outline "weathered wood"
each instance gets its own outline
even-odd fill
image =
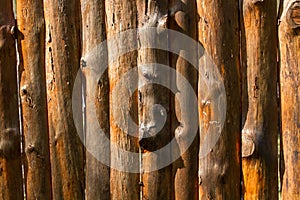
[[[15,43],[15,35],[16,31],[12,8],[12,1],[2,0],[0,2],[1,7],[0,10],[0,199],[15,200],[22,200],[23,198],[22,176],[21,165],[21,149],[19,128],[18,107],[17,80],[17,74],[16,69],[17,61]]]
[[[204,0],[202,1],[197,1],[197,5],[199,18],[198,29],[199,40],[203,45],[206,51],[212,58],[220,73],[224,83],[227,103],[225,124],[217,144],[211,148],[207,156],[199,159],[199,191],[200,199],[240,199],[240,161],[240,120],[241,116],[240,112],[241,108],[240,84],[239,47],[240,36],[238,17],[238,1],[216,0]],[[213,113],[213,107],[218,102],[212,102],[211,96],[206,99],[199,99],[199,109],[200,124],[202,124],[200,135],[215,135],[206,131],[206,127],[210,126],[210,118],[219,113]],[[203,92],[199,84],[199,97]],[[208,136],[208,142],[214,139]],[[210,91],[212,88],[208,88]]]
[[[172,176],[172,165],[160,169],[159,163],[163,162],[162,159],[169,159],[171,156],[171,148],[161,154],[155,151],[162,148],[170,142],[171,136],[170,111],[170,89],[159,84],[150,83],[155,80],[166,83],[170,81],[170,73],[163,73],[159,66],[157,64],[169,65],[169,57],[168,53],[154,48],[144,49],[143,44],[150,44],[165,43],[167,47],[168,41],[167,34],[161,32],[161,37],[156,36],[156,38],[150,37],[141,42],[142,44],[138,53],[139,79],[139,83],[147,83],[143,86],[139,85],[139,107],[140,145],[142,149],[143,156],[142,165],[142,170],[146,170],[147,166],[151,166],[152,168],[150,172],[142,172],[142,198],[155,200],[162,199],[172,199],[171,193],[173,185]],[[167,20],[168,2],[167,0],[159,1],[147,1],[137,0],[138,12],[138,27],[142,29],[151,27],[156,28],[158,33],[160,28],[167,28]],[[157,107],[156,103],[163,107],[167,112],[166,114],[161,107]],[[163,125],[164,120],[161,119],[166,117],[166,121]]]
[[[128,88],[129,84],[131,88],[137,88],[137,71],[132,71],[131,75],[127,77],[123,77],[124,83],[115,88],[124,74],[137,67],[137,51],[132,51],[122,55],[112,63],[111,56],[122,49],[122,46],[114,45],[114,44],[108,47],[108,55],[110,64],[108,69],[110,90],[110,139],[112,144],[117,148],[130,152],[138,153],[138,138],[128,135],[138,133],[137,128],[131,127],[127,120],[130,117],[131,117],[136,124],[138,118],[137,114],[138,102],[137,93]],[[129,29],[136,28],[137,18],[137,10],[135,1],[127,0],[106,0],[105,2],[107,39],[110,40],[116,34]],[[118,171],[117,169],[111,169],[110,178],[110,185],[111,199],[135,200],[139,198],[139,174],[122,171]],[[135,166],[139,163],[133,163],[137,160],[132,160],[130,155],[126,154],[118,155],[117,149],[113,149],[111,152],[111,166],[122,165],[126,170],[130,171],[131,166]],[[129,34],[122,38],[117,35],[117,39],[120,38],[124,45],[132,45],[136,44],[136,36]],[[115,96],[113,96],[113,90],[115,90]],[[127,113],[130,112],[130,116]]]
[[[244,73],[247,76],[242,78],[247,80],[246,86],[243,86],[242,94],[247,96],[248,100],[248,108],[245,113],[246,119],[242,133],[242,151],[243,191],[244,199],[278,199],[278,161],[277,157],[278,153],[277,141],[278,137],[278,121],[277,98],[277,29],[276,25],[277,21],[277,9],[276,4],[272,1],[261,1],[245,0],[243,3],[243,10],[242,21],[245,35],[242,35],[242,45],[245,45],[245,50],[242,58],[246,60],[242,62],[246,64],[244,70],[248,70]]]
[[[1,4],[0,11],[0,25],[11,25],[11,26],[15,25],[15,21],[13,11],[13,5],[12,1],[8,0],[0,0],[0,6]]]
[[[17,20],[18,28],[21,33],[18,39],[20,48],[19,54],[20,58],[20,65],[19,69],[21,74],[20,91],[22,110],[23,133],[25,152],[25,157],[24,162],[25,168],[25,176],[26,198],[29,199],[51,199],[51,183],[49,143],[46,97],[45,63],[45,24],[43,10],[43,1],[31,1],[17,0]]]
[[[93,130],[94,124],[99,124],[101,129],[109,139],[109,86],[107,69],[101,77],[97,77],[92,73],[91,68],[99,68],[104,63],[108,62],[102,59],[97,59],[97,62],[92,64],[96,66],[90,66],[90,60],[84,60],[86,66],[82,68],[86,84],[84,85],[85,89],[86,123],[86,145],[87,149],[86,154],[86,199],[110,199],[110,172],[109,167],[98,161],[97,154],[93,154],[93,152],[98,152],[103,155],[109,157],[110,151],[105,144],[100,144],[103,142],[96,139],[99,132]],[[99,54],[104,53],[98,51],[105,51],[98,48],[106,38],[104,0],[81,0],[82,26],[82,58],[91,57],[97,58]],[[90,109],[93,109],[92,103],[96,107],[97,118],[94,119]],[[88,151],[92,148],[92,152]],[[91,85],[96,85],[96,88]]]
[[[72,104],[72,93],[75,78],[79,69],[80,63],[80,9],[79,0],[65,0],[61,1],[55,0],[44,1],[47,34],[46,37],[47,46],[46,51],[46,70],[47,92],[49,128],[50,142],[50,151],[52,179],[52,187],[53,199],[84,199],[84,165],[83,146],[79,138],[73,121]],[[81,106],[77,109],[81,110]]]
[[[176,132],[175,137],[181,137],[177,139],[181,156],[182,157],[173,163],[173,173],[175,173],[175,183],[174,185],[175,199],[182,200],[187,200],[198,199],[198,163],[199,141],[199,134],[195,137],[194,141],[188,149],[184,152],[184,148],[188,145],[186,140],[182,140],[181,138],[192,137],[193,133],[193,122],[198,120],[197,109],[193,108],[194,103],[187,87],[188,87],[179,75],[182,75],[189,83],[195,93],[197,93],[198,75],[197,70],[193,66],[180,56],[189,56],[193,60],[197,59],[197,50],[196,52],[197,46],[191,47],[192,51],[181,50],[179,55],[172,55],[171,57],[172,65],[179,74],[176,75],[176,83],[171,83],[176,85],[178,92],[175,96],[175,114],[177,119],[171,123],[174,127],[179,121],[179,124],[175,131]],[[197,13],[196,8],[196,2],[189,0],[181,0],[179,1],[171,0],[169,8],[173,10],[170,22],[170,28],[184,34],[197,41],[197,26],[196,17]],[[183,41],[172,41],[172,38],[169,43],[172,46],[174,42],[179,43]]]
[[[285,0],[279,28],[279,35],[281,59],[280,74],[281,102],[282,133],[283,145],[283,150],[285,166],[285,170],[283,180],[282,199],[300,199],[300,167],[299,169],[300,163],[299,155],[300,149],[300,101],[299,97],[300,89],[299,85],[300,83],[299,78],[300,68],[299,70],[300,62],[299,58],[300,56],[300,25],[299,21],[300,15],[300,0]]]

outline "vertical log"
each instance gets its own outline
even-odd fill
[[[247,67],[243,70],[247,70],[246,74],[247,84],[243,93],[247,93],[248,101],[248,108],[246,116],[246,121],[242,133],[242,159],[243,182],[243,193],[245,199],[277,199],[278,195],[278,150],[277,152],[278,126],[277,93],[277,34],[276,19],[277,9],[276,4],[272,1],[261,1],[245,0],[243,3],[243,20],[245,37],[244,43],[246,51],[243,52],[245,61]]]
[[[170,82],[170,73],[161,70],[161,66],[156,65],[159,63],[168,66],[169,66],[169,57],[168,52],[152,48],[150,49],[145,49],[142,44],[138,52],[139,82],[139,112],[140,140],[143,155],[142,166],[143,170],[147,170],[147,166],[151,166],[152,168],[150,172],[142,172],[142,189],[143,199],[151,199],[155,200],[162,199],[171,199],[171,193],[173,185],[172,176],[172,165],[160,169],[159,163],[161,163],[163,159],[169,159],[171,156],[171,149],[161,154],[155,151],[162,148],[170,142],[171,136],[170,113],[170,89],[159,84],[152,83],[152,81],[157,80],[165,83]],[[139,28],[145,28],[154,27],[158,29],[167,27],[168,0],[158,1],[146,1],[138,0],[137,2],[138,10]],[[156,38],[150,37],[141,42],[143,44],[144,42],[152,44],[168,42],[167,34],[160,32],[161,36]],[[168,112],[164,114],[163,107]],[[162,124],[164,122],[163,117],[166,117],[166,122]],[[143,87],[141,83],[146,83]],[[155,107],[158,105],[162,106],[162,107]],[[155,41],[148,41],[147,39],[151,40]]]
[[[225,124],[219,139],[215,146],[211,148],[207,156],[199,159],[199,191],[200,199],[240,199],[240,123],[241,97],[239,59],[239,41],[238,1],[216,0],[198,0],[197,4],[199,19],[198,28],[199,40],[203,45],[207,53],[211,56],[221,75],[225,87],[227,103]],[[210,143],[213,138],[208,136],[215,133],[208,133],[205,127],[209,127],[212,123],[209,118],[219,113],[213,113],[213,107],[220,106],[217,102],[213,102],[210,96],[205,99],[199,99],[199,108],[200,124],[203,124],[200,134],[200,142],[203,135],[207,135],[207,142]],[[206,65],[198,67],[206,67],[209,71],[209,63],[203,63]],[[203,92],[199,84],[199,98]],[[218,95],[218,93],[212,93],[212,95]],[[209,79],[214,77],[205,77]],[[212,88],[208,88],[210,91]]]
[[[99,161],[96,154],[93,155],[93,152],[98,152],[109,157],[110,151],[105,144],[101,144],[102,141],[96,139],[99,133],[93,129],[98,122],[102,130],[109,139],[109,87],[107,69],[101,77],[94,77],[90,68],[97,68],[108,61],[98,58],[96,63],[92,63],[96,66],[89,66],[90,64],[89,60],[84,60],[86,66],[82,68],[86,83],[85,87],[86,125],[86,144],[87,148],[86,155],[86,199],[110,199],[110,172],[109,167]],[[91,57],[98,57],[97,55],[102,54],[103,49],[98,48],[106,38],[104,0],[81,0],[82,24],[82,58]],[[90,104],[94,104],[96,108],[97,118],[93,120],[92,110],[94,106]],[[96,88],[92,86],[95,82],[97,86]],[[92,148],[92,153],[87,151]],[[101,143],[97,143],[98,140]]]
[[[0,10],[0,199],[15,200],[19,200],[23,199],[22,173],[21,168],[21,156],[19,127],[18,108],[17,79],[17,75],[16,68],[17,62],[15,44],[15,27],[14,29],[15,21],[13,16],[12,1],[6,0],[0,0],[1,9]]]
[[[46,95],[45,64],[45,26],[43,10],[43,0],[31,1],[17,0],[17,18],[18,28],[21,32],[21,38],[19,38],[20,50],[20,65],[21,75],[20,90],[22,109],[23,132],[24,136],[25,158],[25,175],[26,197],[28,199],[51,199],[51,183],[50,162],[48,126],[47,114]]]
[[[139,198],[139,174],[129,172],[131,167],[138,165],[135,160],[131,159],[130,155],[126,154],[118,155],[118,149],[122,149],[126,152],[138,153],[138,139],[129,135],[130,134],[135,134],[138,132],[137,128],[131,127],[127,120],[131,117],[136,124],[137,122],[137,110],[138,104],[137,99],[137,94],[132,92],[130,88],[137,88],[137,72],[131,70],[137,67],[137,50],[129,52],[122,55],[112,63],[112,55],[121,50],[127,44],[132,45],[136,45],[136,37],[130,34],[120,38],[123,45],[119,46],[114,44],[108,47],[109,69],[108,69],[110,89],[110,98],[109,102],[110,112],[110,138],[111,142],[117,149],[111,150],[111,166],[118,166],[123,165],[127,171],[119,171],[116,169],[111,169],[110,178],[110,185],[111,199],[115,199],[134,200]],[[107,39],[109,40],[113,38],[115,34],[131,29],[136,28],[137,18],[137,10],[135,1],[127,0],[105,0],[105,6],[107,22]],[[132,73],[127,77],[123,77],[125,73],[130,71]],[[119,82],[122,78],[125,82],[122,84]],[[113,91],[117,94],[113,97]]]
[[[84,165],[83,146],[78,135],[74,124],[72,112],[72,93],[75,78],[79,69],[80,63],[80,6],[78,0],[65,0],[61,1],[55,0],[49,0],[44,3],[46,14],[46,26],[48,35],[46,36],[47,48],[47,54],[46,69],[48,112],[50,143],[50,151],[53,193],[53,198],[57,200],[60,199],[84,199],[84,173],[83,169]]]
[[[187,200],[198,199],[198,167],[199,137],[197,135],[190,147],[184,152],[183,151],[186,141],[181,141],[185,144],[180,144],[180,138],[177,138],[181,155],[181,165],[178,166],[179,162],[174,162],[173,173],[175,173],[175,183],[174,187],[175,191],[175,199],[182,200]],[[180,124],[176,129],[177,133],[181,137],[191,137],[193,129],[193,125],[194,120],[197,120],[197,110],[192,109],[194,103],[183,80],[177,74],[176,79],[176,86],[179,92],[175,96],[175,112],[177,119]],[[197,41],[197,30],[196,17],[197,13],[196,8],[196,2],[189,0],[179,0],[181,1],[171,0],[169,9],[173,9],[176,8],[172,14],[171,19],[170,28],[186,35]],[[197,59],[197,51],[190,52],[192,51],[181,50],[178,56],[174,55],[171,56],[172,65],[176,70],[180,74],[186,79],[194,90],[197,94],[198,73],[194,67],[180,56],[189,56],[193,59]],[[170,45],[173,45],[174,41],[170,40]],[[176,123],[176,121],[172,121],[172,127]],[[189,47],[192,49],[197,49],[196,45],[195,47]],[[180,43],[180,41],[176,41],[174,42]],[[194,54],[192,55],[186,55],[188,54]]]
[[[300,0],[286,0],[284,3],[283,11],[279,28],[279,35],[281,59],[280,76],[281,98],[281,107],[283,150],[285,166],[285,170],[283,180],[283,188],[282,195],[283,199],[300,199],[300,161],[299,157],[300,147],[300,98],[299,100],[300,89],[299,85],[300,83],[299,78],[300,68],[299,70],[300,62],[299,58],[300,54]]]

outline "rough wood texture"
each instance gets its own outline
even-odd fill
[[[72,106],[72,92],[75,78],[79,69],[80,63],[80,11],[79,0],[65,0],[61,1],[55,0],[44,1],[47,34],[46,37],[47,46],[46,51],[46,67],[48,114],[49,124],[51,168],[52,176],[52,187],[53,199],[57,200],[62,199],[84,199],[84,165],[83,146],[77,134],[73,119]]]
[[[137,134],[138,132],[137,128],[131,127],[127,120],[129,116],[137,125],[137,114],[138,102],[137,94],[128,87],[137,88],[137,72],[133,72],[129,77],[123,77],[124,83],[115,88],[124,74],[130,70],[137,67],[137,51],[133,51],[125,54],[114,60],[114,63],[110,63],[108,71],[110,84],[110,133],[111,143],[120,149],[130,152],[138,153],[138,138],[130,136],[129,134]],[[110,39],[116,34],[129,29],[136,28],[137,18],[137,13],[136,2],[131,0],[106,0],[105,5],[107,24],[106,22],[107,38]],[[110,185],[111,199],[135,200],[139,198],[139,174],[135,173],[130,173],[113,169],[111,169],[110,178]],[[131,170],[130,168],[137,165],[136,160],[132,160],[129,155],[118,155],[118,151],[115,149],[111,151],[111,165],[115,165],[119,164],[129,168],[125,170]],[[116,45],[108,46],[108,53],[109,61],[111,62],[111,55],[119,51],[122,48]],[[132,35],[128,35],[120,40],[125,44],[136,44],[136,38]],[[112,93],[115,90],[116,97]],[[128,114],[130,111],[130,116]]]
[[[20,58],[20,71],[21,75],[20,92],[22,108],[23,133],[25,152],[25,157],[24,161],[25,169],[26,199],[51,199],[51,183],[49,143],[46,97],[45,63],[45,24],[43,10],[43,0],[31,1],[17,0],[17,20],[18,28],[21,33],[18,39],[20,48],[19,54]]]
[[[102,130],[109,139],[109,86],[107,69],[101,77],[96,77],[88,67],[97,68],[108,61],[99,58],[96,63],[92,63],[96,66],[90,66],[90,60],[86,60],[84,61],[87,66],[83,67],[82,68],[85,79],[85,86],[86,124],[86,144],[87,148],[86,155],[86,199],[97,199],[102,200],[110,199],[110,170],[108,166],[98,161],[95,152],[109,157],[110,151],[105,144],[101,144],[102,141],[96,139],[99,132],[93,129],[98,122]],[[102,42],[106,39],[105,20],[105,15],[104,0],[81,0],[82,24],[82,58],[88,58],[92,56],[96,58],[104,52],[98,48]],[[97,116],[94,120],[92,113],[93,106],[90,104],[94,104],[96,109]],[[92,148],[92,152],[87,152]],[[96,88],[91,85],[95,84]],[[103,55],[108,55],[104,53]]]
[[[270,0],[262,1],[245,0],[243,3],[242,28],[245,35],[241,35],[244,47],[243,58],[246,65],[242,70],[248,70],[244,73],[246,76],[242,78],[247,80],[245,88],[242,92],[248,99],[248,108],[245,113],[246,119],[242,132],[242,153],[243,189],[244,199],[278,199],[278,168],[277,157],[278,121],[277,98],[277,39],[276,16],[277,12],[276,3]]]
[[[15,25],[13,15],[11,1],[1,0],[0,3],[1,6],[0,11],[0,199],[11,200],[22,200],[23,198],[21,163],[20,135],[19,130],[18,105],[17,84],[17,75],[16,68],[17,62],[15,44],[15,35],[16,29],[12,27]]]
[[[142,198],[155,200],[162,199],[171,199],[171,193],[173,185],[173,181],[171,180],[172,172],[172,165],[159,169],[159,164],[164,159],[169,159],[171,156],[171,148],[162,154],[154,151],[162,148],[169,143],[171,138],[170,111],[170,91],[168,88],[158,84],[151,83],[151,81],[157,80],[161,80],[164,82],[170,82],[170,73],[163,73],[159,66],[155,65],[158,63],[168,66],[169,64],[169,58],[168,53],[157,49],[146,49],[143,47],[143,43],[163,43],[168,44],[167,34],[161,33],[162,38],[154,38],[150,37],[143,41],[138,53],[139,79],[139,83],[147,83],[143,86],[139,85],[139,109],[140,143],[143,155],[142,166],[142,170],[146,170],[147,166],[152,166],[155,170],[150,172],[142,172]],[[137,0],[138,10],[139,28],[155,27],[158,31],[159,28],[166,28],[166,17],[168,5],[168,0],[158,1],[145,1]],[[159,21],[164,21],[165,23],[158,24]],[[166,117],[166,122],[162,124],[164,122],[163,117]],[[165,114],[162,107],[167,110]],[[158,103],[161,107],[156,107]],[[156,158],[154,160],[150,159],[154,157]]]
[[[281,98],[282,133],[285,168],[283,180],[283,186],[282,195],[283,199],[300,199],[300,167],[299,169],[300,163],[299,155],[300,149],[300,101],[299,97],[300,91],[299,82],[300,64],[300,25],[299,21],[300,13],[300,0],[285,0],[279,28],[279,36],[281,56],[280,76]]]
[[[174,127],[177,120],[180,124],[176,127],[175,131],[179,147],[179,149],[182,157],[173,164],[173,173],[175,173],[175,183],[174,187],[175,193],[175,199],[182,200],[189,200],[198,199],[198,163],[199,141],[199,134],[195,137],[194,141],[188,149],[184,153],[183,149],[188,145],[186,140],[180,138],[191,137],[192,134],[194,120],[198,120],[198,114],[197,109],[192,108],[195,104],[194,100],[189,92],[185,83],[177,73],[175,86],[178,88],[178,92],[175,96],[175,114],[177,119],[171,122]],[[196,2],[191,0],[179,0],[181,1],[171,0],[169,8],[174,11],[171,17],[170,28],[187,35],[192,39],[197,40],[197,20]],[[195,93],[197,93],[198,74],[196,69],[189,63],[180,56],[189,56],[193,59],[197,59],[197,51],[187,51],[182,49],[178,55],[171,55],[172,66],[189,82]],[[170,46],[175,42],[170,40]],[[197,47],[189,47],[195,50]],[[174,41],[179,43],[182,41]]]
[[[15,25],[15,21],[13,11],[13,5],[12,1],[8,0],[0,0],[0,6],[1,4],[0,11],[0,25],[11,25],[11,26]]]
[[[238,17],[238,1],[216,0],[198,0],[197,4],[199,19],[198,28],[199,40],[203,45],[205,49],[211,56],[218,68],[224,82],[227,102],[226,119],[221,135],[216,145],[212,148],[207,156],[199,160],[199,191],[200,199],[240,199],[240,156],[240,117],[241,103],[240,86],[239,45],[240,37]],[[204,119],[200,112],[212,110],[211,106],[216,103],[210,101],[212,99],[199,99],[200,108],[199,112],[200,118],[200,124],[209,123],[209,119]],[[212,102],[209,104],[202,105],[204,108],[200,107],[203,100]],[[199,134],[207,134],[204,127]],[[217,113],[208,113],[212,116]]]

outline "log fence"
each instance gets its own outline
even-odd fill
[[[237,199],[300,199],[300,0],[160,0],[0,0],[0,199],[11,200],[32,199],[101,199],[146,200]],[[195,134],[190,143],[185,138]],[[193,129],[195,121],[198,129]]]

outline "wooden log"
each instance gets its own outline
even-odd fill
[[[43,1],[27,1],[19,0],[17,3],[17,17],[18,29],[20,30],[21,34],[19,38],[20,73],[21,73],[20,91],[22,110],[23,133],[25,152],[25,158],[24,162],[25,168],[25,176],[26,198],[29,199],[51,199],[51,174],[49,146],[48,123],[47,117],[45,67],[45,25],[43,9]]]
[[[176,69],[177,74],[175,83],[178,91],[175,96],[175,115],[176,119],[172,121],[172,127],[179,123],[175,130],[175,136],[178,142],[181,158],[173,163],[173,172],[175,176],[175,182],[174,187],[175,195],[175,199],[182,200],[187,200],[198,199],[198,163],[199,141],[199,135],[196,136],[193,142],[185,152],[185,147],[188,145],[185,137],[192,137],[193,133],[193,124],[194,120],[198,120],[198,110],[193,108],[194,103],[187,87],[188,87],[179,75],[183,76],[189,83],[189,84],[197,95],[198,73],[193,65],[180,56],[189,57],[193,60],[197,60],[197,51],[187,51],[182,49],[178,55],[171,54],[172,67]],[[181,33],[185,34],[197,42],[197,26],[196,17],[197,13],[196,8],[196,1],[182,0],[179,1],[171,0],[169,8],[172,10],[170,22],[170,28]],[[170,46],[174,45],[174,41],[170,40]],[[196,50],[198,46],[190,47],[189,48]],[[179,43],[182,41],[177,41],[175,42]]]
[[[130,171],[138,165],[138,160],[131,159],[131,155],[126,153],[118,155],[120,149],[128,152],[139,153],[138,142],[138,138],[128,134],[138,134],[138,129],[128,124],[128,118],[131,118],[137,125],[138,117],[138,102],[137,93],[131,90],[128,86],[132,88],[137,88],[137,71],[132,70],[137,67],[137,51],[126,52],[117,59],[113,60],[112,55],[120,51],[122,51],[123,45],[136,45],[136,37],[131,34],[121,37],[114,35],[124,31],[136,28],[137,18],[137,10],[135,1],[125,0],[105,0],[107,40],[121,39],[122,46],[120,46],[113,43],[108,48],[109,67],[108,70],[110,90],[110,105],[110,140],[114,148],[111,152],[111,165],[116,167],[111,169],[110,178],[110,187],[111,199],[115,199],[134,200],[139,198],[139,173],[130,173]],[[128,76],[123,77],[125,73],[130,71],[132,73]],[[120,84],[122,77],[125,82]],[[121,170],[116,169],[120,166]]]
[[[85,136],[87,150],[86,153],[86,199],[110,199],[110,170],[108,166],[100,162],[96,152],[109,158],[110,150],[105,144],[102,144],[103,140],[97,139],[97,135],[101,133],[94,130],[95,124],[99,124],[101,129],[109,139],[109,86],[107,69],[101,77],[95,77],[95,75],[91,69],[100,67],[102,63],[107,63],[107,57],[101,59],[97,59],[98,62],[92,64],[95,66],[90,66],[90,60],[84,60],[86,66],[81,68],[85,79],[85,97],[86,115],[85,113],[86,121],[86,138]],[[89,58],[92,60],[102,54],[104,50],[98,48],[106,38],[105,15],[104,1],[100,0],[81,0],[82,26],[82,59],[88,58],[92,56],[95,58]],[[97,118],[93,115],[91,109],[93,109],[96,108]],[[92,86],[96,84],[96,88]],[[88,149],[92,149],[91,153]]]
[[[299,83],[300,85],[299,76],[300,71],[299,68],[300,62],[299,58],[300,54],[300,0],[285,0],[284,4],[279,27],[280,55],[281,59],[280,74],[281,102],[282,133],[283,145],[283,150],[285,166],[285,170],[283,180],[282,199],[300,199],[300,170],[298,166],[300,165],[299,155],[300,149],[300,127],[299,123],[300,119],[300,101],[299,96],[300,90]]]
[[[162,28],[167,28],[168,0],[158,1],[147,1],[137,0],[138,12],[138,25],[140,29],[146,29],[151,27],[160,32],[160,36],[146,38],[141,42],[141,46],[138,53],[139,89],[139,118],[140,134],[139,143],[142,149],[143,159],[142,158],[141,184],[142,198],[155,200],[162,199],[172,199],[172,190],[173,186],[172,173],[172,165],[161,168],[160,165],[163,161],[171,158],[171,148],[161,153],[156,151],[165,147],[171,141],[170,94],[170,89],[160,84],[170,82],[170,73],[162,70],[158,63],[169,67],[169,57],[168,52],[152,48],[146,48],[142,45],[162,43],[168,46],[168,39],[167,34],[159,31]],[[154,80],[162,83],[153,83]],[[145,35],[150,34],[145,31]],[[157,107],[159,105],[163,107]]]
[[[85,187],[84,184],[84,153],[83,146],[78,134],[73,120],[72,105],[72,96],[74,81],[80,66],[80,6],[78,0],[74,1],[73,0],[53,1],[44,1],[47,34],[46,37],[47,46],[46,51],[46,69],[47,91],[48,112],[50,143],[50,155],[52,178],[52,187],[53,199],[83,199]],[[82,111],[80,105],[78,110]]]
[[[241,92],[248,97],[248,108],[245,114],[246,118],[242,133],[242,151],[243,191],[244,199],[278,199],[278,146],[277,142],[278,138],[278,120],[277,97],[277,29],[276,25],[277,21],[277,9],[276,4],[272,1],[259,1],[247,0],[243,2],[242,22],[245,35],[242,35],[242,45],[245,45],[245,50],[243,58],[246,65],[244,68],[246,76],[242,78],[247,80],[246,86],[242,87],[248,90]]]
[[[199,191],[200,199],[240,199],[240,163],[240,142],[241,96],[239,48],[240,36],[238,14],[238,1],[214,0],[204,0],[202,1],[198,0],[197,5],[199,18],[198,27],[199,41],[203,44],[205,51],[209,55],[219,71],[220,75],[225,87],[227,104],[226,113],[226,118],[224,126],[220,136],[215,146],[211,146],[207,155],[203,154],[199,161]],[[199,98],[200,138],[200,144],[202,136],[206,136],[207,145],[210,146],[216,138],[212,137],[215,133],[209,132],[209,126],[214,123],[210,119],[221,113],[214,113],[214,107],[222,106],[216,102],[212,101],[212,97],[219,94],[212,91],[212,95],[202,99],[203,93],[203,86],[199,85]],[[198,67],[205,67],[205,70],[212,70],[209,63],[204,60],[203,65]],[[209,92],[214,88],[207,88]],[[206,77],[208,80],[213,77]],[[200,154],[202,149],[200,145]]]
[[[17,70],[16,72],[17,61],[15,44],[16,34],[15,21],[13,16],[12,1],[2,0],[0,2],[1,7],[0,10],[0,191],[0,199],[15,200],[20,200],[24,199],[23,194],[23,187],[21,161],[21,144],[20,142],[21,136],[19,132],[18,97],[17,86]]]

